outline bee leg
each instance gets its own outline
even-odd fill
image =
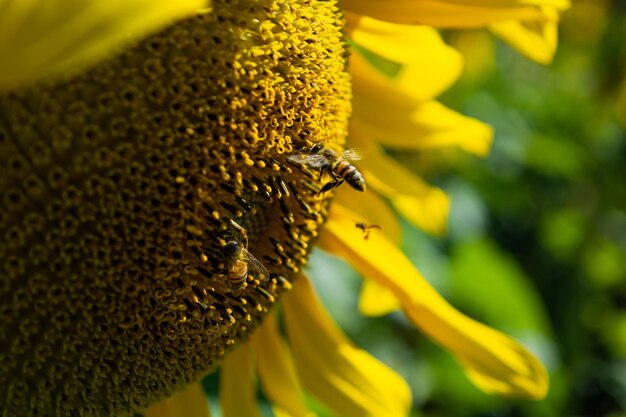
[[[319,190],[318,195],[320,195],[332,189],[333,188],[331,183],[327,183]]]
[[[339,178],[335,178],[334,180],[327,183],[322,187],[318,193],[318,195],[322,195],[321,194],[334,189],[340,186],[344,181],[343,179]]]
[[[332,186],[331,190],[332,189],[338,188],[340,185],[344,183],[344,181],[343,177],[342,177],[331,170],[330,172],[332,177],[334,181],[331,182]]]
[[[322,177],[324,173],[327,169],[329,167],[325,166],[322,166],[319,171],[319,174],[318,181],[321,180]],[[331,173],[333,172],[331,171],[330,171]]]

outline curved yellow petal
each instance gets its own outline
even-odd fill
[[[109,55],[118,52],[122,47],[170,24],[176,19],[191,15],[209,6],[209,0],[89,0],[0,0],[0,85],[0,90],[22,84],[33,82],[48,76],[60,76],[67,72],[84,68]]]
[[[380,417],[407,417],[410,407],[410,391],[405,381],[389,368],[364,351],[353,346],[331,320],[317,299],[307,277],[300,276],[296,281],[291,292],[285,295],[283,302],[284,320],[290,344],[300,378],[305,388],[339,416]]]
[[[371,117],[371,105],[367,112],[360,107],[361,103],[355,100],[355,118],[358,123],[365,125],[370,131],[382,144],[399,149],[419,150],[434,148],[457,146],[467,152],[480,156],[486,156],[489,152],[493,138],[493,129],[488,125],[478,120],[464,116],[450,109],[435,101],[424,102],[418,105],[404,118],[398,113],[391,119],[383,116],[390,116],[392,109],[380,112],[380,117],[375,119]]]
[[[530,22],[510,21],[494,24],[489,27],[492,32],[504,40],[513,47],[531,59],[542,64],[547,64],[551,62],[557,47],[557,41],[558,35],[557,31],[558,15],[556,10],[549,8],[542,8],[547,17],[545,21],[537,22]]]
[[[284,410],[277,406],[276,405],[272,405],[272,412],[274,416],[275,417],[296,417],[296,416],[292,414],[285,410]]]
[[[379,225],[382,230],[374,230],[369,233],[383,233],[398,245],[401,241],[401,229],[396,216],[385,201],[376,194],[371,192],[367,193],[356,193],[343,186],[335,195],[333,205],[343,205],[357,214],[369,224]],[[381,286],[374,281],[368,280],[363,282],[358,303],[359,312],[363,315],[375,317],[385,315],[400,308],[399,301],[386,287]]]
[[[399,53],[407,53],[406,59],[397,62],[404,64],[392,80],[377,70],[363,57],[356,52],[351,56],[349,69],[353,82],[353,89],[358,93],[377,97],[381,94],[390,92],[406,106],[412,107],[416,102],[432,99],[450,87],[458,78],[461,73],[463,64],[461,55],[455,50],[442,43],[437,33],[432,28],[420,27],[414,27],[420,36],[414,35],[412,52],[403,51],[401,47]],[[377,49],[385,49],[384,37],[381,36],[380,45],[376,48],[372,48],[373,52],[380,53]],[[365,42],[363,46],[371,49],[373,41]],[[391,45],[386,48],[392,50]]]
[[[369,186],[388,198],[394,207],[408,220],[417,227],[429,233],[443,235],[447,228],[447,219],[450,202],[448,197],[442,190],[430,186],[410,172],[409,170],[382,153],[375,143],[353,122],[350,127],[351,143],[363,150],[365,157],[359,164],[359,168],[364,175]]]
[[[493,23],[515,20],[539,22],[544,19],[543,13],[538,6],[550,6],[563,11],[571,3],[567,0],[452,0],[448,1],[440,0],[343,0],[346,10],[362,15],[369,16],[381,20],[395,23],[425,25],[443,28],[461,28],[484,27]]]
[[[278,414],[282,413],[292,417],[314,417],[315,413],[311,412],[305,405],[302,391],[292,362],[291,355],[280,334],[277,326],[275,313],[266,318],[264,322],[255,332],[250,341],[250,346],[256,352],[258,373],[264,392],[278,410]]]
[[[351,74],[353,78],[353,120],[365,128],[369,135],[389,146],[406,149],[421,149],[448,146],[458,146],[469,152],[484,156],[490,150],[493,134],[491,127],[484,123],[451,110],[436,101],[422,101],[419,93],[410,82],[410,77],[404,75],[391,79],[368,67],[368,63],[351,66]],[[353,58],[357,63],[359,58],[356,54]],[[405,68],[406,72],[412,72],[411,68]]]
[[[254,377],[250,350],[248,344],[242,344],[234,351],[228,355],[221,366],[219,388],[219,400],[222,417],[262,417],[256,401]]]
[[[468,376],[478,387],[487,392],[513,397],[529,399],[540,399],[546,396],[548,388],[548,376],[542,364],[527,350],[511,338],[462,314],[445,301],[420,274],[396,246],[382,235],[373,235],[365,245],[360,239],[358,233],[351,226],[351,220],[356,214],[340,206],[333,206],[319,242],[322,248],[344,258],[365,276],[389,288],[400,301],[403,309],[410,319],[414,323],[431,338],[452,352],[464,367]]]
[[[400,309],[401,305],[397,297],[386,287],[372,280],[364,280],[359,297],[358,309],[362,315],[376,317],[385,315],[397,310]]]
[[[141,413],[145,417],[210,417],[210,413],[208,405],[208,400],[200,383],[193,383],[181,391],[175,394],[171,397],[160,402],[148,408]]]
[[[449,87],[461,74],[463,64],[461,55],[443,42],[438,32],[431,27],[423,26],[393,24],[370,18],[347,13],[347,31],[350,38],[358,45],[390,61],[401,64],[410,64],[404,66],[394,80],[402,90],[411,92],[415,99],[425,100],[436,96]],[[368,69],[353,68],[354,66],[369,65],[361,57],[355,54],[351,60],[351,72],[355,72],[357,76],[368,76],[362,73]]]
[[[469,81],[470,85],[475,84],[477,80],[489,75],[495,67],[495,54],[496,40],[489,32],[481,29],[474,30],[463,30],[451,32],[448,40],[455,49],[460,52],[464,60],[464,68],[462,78],[465,81]]]
[[[396,215],[391,209],[386,201],[385,201],[375,193],[368,192],[364,193],[356,193],[347,187],[341,187],[335,195],[334,204],[340,204],[345,206],[357,213],[363,218],[367,220],[367,223],[380,226],[381,230],[374,230],[369,233],[383,233],[389,238],[395,242],[400,243],[402,235],[402,230]]]

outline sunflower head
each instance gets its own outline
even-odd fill
[[[0,178],[1,199],[0,286],[0,393],[3,415],[118,415],[149,404],[214,368],[226,351],[248,335],[306,262],[311,242],[328,212],[318,173],[286,158],[318,142],[339,150],[343,143],[350,111],[350,91],[339,15],[333,1],[237,1],[213,1],[213,11],[178,23],[81,74],[63,80],[24,87],[0,95],[0,166],[6,167]]]

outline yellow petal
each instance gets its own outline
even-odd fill
[[[335,325],[317,300],[313,290],[306,277],[300,276],[295,283],[291,292],[285,295],[283,301],[285,325],[300,379],[307,390],[339,416],[380,417],[407,417],[410,406],[410,391],[404,380],[389,368],[381,363],[364,351],[353,346]]]
[[[171,397],[156,404],[143,411],[142,414],[145,417],[210,417],[210,413],[208,405],[208,400],[204,392],[200,383],[195,383],[190,385],[183,390],[175,394]]]
[[[394,244],[381,235],[372,235],[366,245],[359,238],[358,231],[354,231],[350,221],[356,214],[340,206],[333,206],[319,242],[322,248],[347,260],[363,275],[389,288],[400,301],[403,309],[413,323],[434,340],[452,352],[465,369],[468,376],[478,387],[487,392],[513,397],[529,399],[541,399],[547,394],[548,378],[544,367],[531,353],[511,338],[464,315],[447,303],[428,283]]]
[[[376,71],[367,64],[358,64],[359,60],[358,55],[353,55],[353,63],[350,68],[353,79],[353,119],[366,128],[369,135],[389,146],[406,149],[422,149],[449,146],[458,146],[469,152],[484,156],[490,148],[493,135],[492,129],[487,125],[475,119],[464,116],[447,108],[436,101],[423,101],[415,83],[411,84],[411,67],[406,67],[398,77],[391,79]]]
[[[372,280],[365,280],[361,289],[358,306],[359,311],[362,315],[375,317],[385,315],[397,310],[401,307],[399,300],[388,288]]]
[[[251,353],[247,344],[242,344],[234,351],[227,356],[222,365],[220,373],[219,394],[219,399],[222,417],[261,417],[256,399],[254,378],[253,377],[253,369],[251,363]]]
[[[376,137],[384,145],[398,149],[418,150],[434,148],[457,146],[470,153],[480,156],[487,155],[491,147],[493,136],[493,130],[489,125],[472,118],[464,116],[450,109],[435,101],[431,101],[418,104],[408,113],[397,113],[391,118],[393,108],[387,108],[383,111],[379,110],[377,116],[373,117],[371,104],[365,111],[361,105],[361,101],[355,100],[355,120],[369,129],[371,135]]]
[[[444,28],[462,28],[483,27],[493,23],[512,20],[533,21],[540,21],[544,18],[538,6],[551,6],[562,11],[569,7],[570,2],[566,0],[454,0],[447,1],[436,0],[344,0],[343,3],[346,10],[359,14],[394,23],[426,25]]]
[[[275,405],[272,405],[272,410],[274,417],[297,417],[287,411],[286,411]]]
[[[490,74],[495,67],[495,47],[496,45],[494,37],[490,35],[488,31],[479,29],[475,30],[464,30],[451,32],[448,40],[455,49],[460,52],[465,62],[462,79],[469,82],[470,85],[475,84],[477,80]]]
[[[381,226],[381,230],[373,230],[369,233],[383,233],[390,239],[399,245],[401,238],[401,229],[396,216],[386,203],[376,193],[355,193],[343,186],[336,194],[333,205],[342,205],[357,214],[369,224]],[[368,316],[380,316],[385,315],[400,308],[399,301],[389,290],[373,281],[364,281],[361,290],[358,307],[361,314]]]
[[[445,233],[447,226],[447,218],[449,210],[449,198],[442,190],[430,186],[414,175],[410,171],[382,153],[381,151],[356,123],[351,123],[350,131],[353,145],[363,150],[366,157],[359,163],[359,168],[364,175],[369,186],[388,198],[396,209],[408,220],[413,224],[426,232],[439,235]]]
[[[278,331],[275,314],[265,319],[264,323],[255,332],[252,337],[250,346],[256,352],[258,373],[264,392],[273,403],[279,414],[282,413],[292,417],[314,417],[316,414],[307,409],[299,382],[296,376],[290,353]]]
[[[448,88],[460,75],[463,63],[460,54],[443,42],[438,32],[432,28],[425,26],[402,25],[379,21],[368,17],[363,17],[347,13],[347,30],[350,37],[355,43],[372,52],[393,62],[405,65],[396,76],[395,80],[401,90],[410,91],[415,99],[422,100],[432,98]],[[367,70],[352,67],[369,64],[356,54],[351,58],[351,72],[355,71],[358,75]]]
[[[412,27],[420,34],[420,38],[413,41],[412,52],[402,50],[396,53],[407,53],[405,59],[397,62],[404,64],[393,79],[388,78],[370,64],[364,57],[357,53],[353,54],[350,59],[349,70],[353,80],[353,88],[359,93],[374,95],[380,95],[393,89],[393,93],[406,106],[413,107],[415,102],[429,100],[440,94],[451,86],[461,74],[463,64],[461,55],[455,50],[442,43],[438,35],[433,29],[424,27]],[[373,52],[380,53],[374,47],[363,40],[365,48],[372,48]],[[385,44],[381,38],[380,49],[385,49]],[[387,50],[393,50],[393,46],[388,45]]]
[[[357,193],[347,187],[341,187],[335,195],[334,204],[340,204],[346,206],[366,220],[368,224],[381,226],[381,230],[373,230],[369,233],[383,233],[389,238],[395,242],[400,243],[401,239],[402,231],[396,215],[391,209],[386,201],[385,201],[375,193],[368,192],[362,193]]]
[[[543,64],[547,64],[551,62],[557,47],[557,32],[558,14],[555,9],[543,8],[546,17],[546,21],[534,22],[507,21],[491,25],[490,30],[529,58],[535,61]]]
[[[136,41],[170,24],[177,19],[191,15],[209,6],[209,0],[183,0],[177,1],[159,0],[0,0],[0,63],[0,90],[20,84],[29,83],[48,76],[60,76],[66,72],[84,68],[109,55],[118,52],[123,46]]]

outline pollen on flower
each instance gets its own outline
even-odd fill
[[[316,173],[290,166],[286,154],[318,142],[341,147],[350,111],[350,94],[340,16],[332,0],[213,1],[213,12],[183,21],[116,57],[64,82],[34,86],[0,94],[0,308],[0,410],[2,415],[124,415],[161,398],[214,368],[226,352],[249,334],[306,262],[308,251],[327,212]],[[225,243],[246,240],[249,252],[269,271],[269,280],[250,272],[240,291],[229,288]]]

